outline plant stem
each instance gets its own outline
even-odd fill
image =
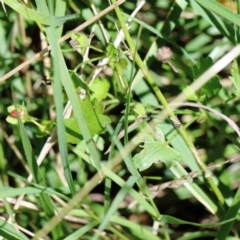
[[[78,72],[76,71],[83,65],[85,65],[91,62],[97,61],[105,58],[105,56],[100,56],[102,57],[98,57],[90,59],[86,61],[82,62],[79,64],[74,68],[74,72]]]

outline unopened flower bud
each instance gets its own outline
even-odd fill
[[[163,47],[163,48],[158,49],[156,56],[157,60],[162,62],[164,63],[168,63],[169,61],[172,57],[172,53],[171,49],[167,47]]]
[[[16,110],[12,110],[11,112],[11,116],[15,118],[17,118],[17,114]],[[24,111],[20,110],[18,110],[19,115],[22,120],[24,116]]]

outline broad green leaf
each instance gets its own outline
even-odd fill
[[[105,78],[96,78],[92,83],[90,86],[90,90],[94,91],[93,92],[92,96],[91,94],[91,99],[92,99],[96,98],[99,102],[107,97],[107,94],[110,88],[110,82]]]
[[[82,110],[83,111],[84,119],[86,122],[91,136],[93,136],[96,134],[101,133],[105,131],[104,127],[106,123],[110,123],[111,122],[110,118],[102,114],[103,110],[102,109],[102,103],[97,101],[95,98],[91,103],[89,95],[88,97],[84,100],[79,99],[79,103]],[[67,135],[67,141],[73,143],[78,143],[82,138],[82,132],[80,128],[78,126],[76,118],[74,116],[69,118],[64,121],[65,123]]]
[[[74,87],[76,91],[79,91],[79,88],[81,88],[87,91],[89,89],[87,84],[77,75],[77,73],[71,70],[70,69],[69,74],[72,80]]]
[[[128,64],[127,60],[124,58],[120,58],[118,63],[121,67],[122,69],[126,69]]]
[[[209,57],[203,58],[205,57],[201,57],[198,64],[193,67],[193,71],[194,79],[196,79],[210,67],[213,63],[212,59]]]
[[[220,77],[216,76],[212,78],[202,87],[203,92],[209,97],[216,95],[219,91],[220,89],[221,91],[222,85],[220,83],[219,78]]]
[[[139,171],[141,171],[145,170],[150,167],[153,163],[161,162],[165,163],[166,167],[169,169],[175,161],[180,161],[181,157],[180,153],[176,150],[168,146],[167,143],[163,143],[155,141],[146,141],[144,144],[143,149],[140,153],[136,154],[133,158],[134,163],[137,169],[138,167]]]

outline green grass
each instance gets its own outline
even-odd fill
[[[240,51],[239,42],[239,17],[240,1],[229,1],[231,9],[225,7],[226,2],[210,0],[150,1],[137,7],[135,1],[111,1],[112,5],[107,1],[66,1],[40,0],[23,2],[19,1],[3,0],[0,27],[0,85],[1,98],[0,109],[2,114],[0,142],[0,195],[1,203],[0,239],[168,239],[239,239],[239,132],[238,128],[240,109],[239,105],[240,83],[238,64]],[[50,79],[51,85],[42,84],[44,78]],[[86,35],[71,35],[80,31]],[[40,32],[43,37],[40,41]]]

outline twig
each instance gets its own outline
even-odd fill
[[[153,198],[156,197],[159,192],[167,188],[177,188],[181,186],[187,182],[187,181],[197,177],[199,174],[203,173],[203,170],[197,170],[199,171],[194,171],[177,180],[175,180],[163,183],[163,184],[156,185],[152,187],[149,188],[152,194],[153,194],[152,196]],[[213,171],[222,166],[227,164],[232,163],[239,162],[240,160],[240,158],[235,158],[237,159],[230,159],[223,162],[212,165],[207,167],[207,170],[211,170]],[[209,176],[204,176],[207,177]]]
[[[170,107],[171,105],[174,106],[179,106],[181,107],[186,106],[198,108],[204,109],[209,111],[218,116],[227,122],[229,125],[238,135],[240,138],[240,130],[236,123],[231,119],[225,115],[219,112],[214,109],[211,108],[204,105],[199,104],[195,103],[186,102],[184,103],[170,103]]]

